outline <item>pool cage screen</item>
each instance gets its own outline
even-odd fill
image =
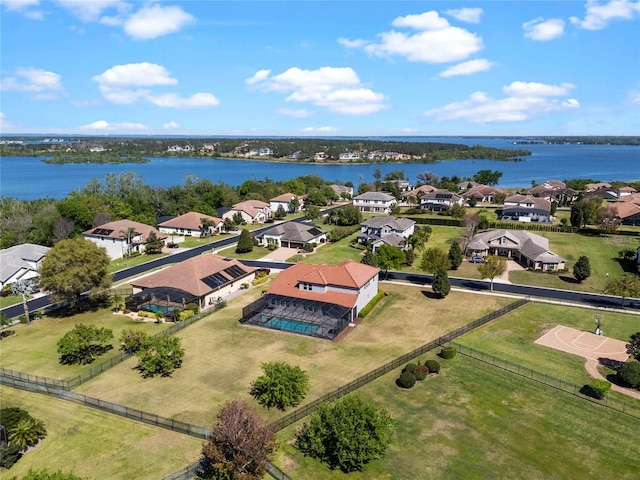
[[[157,287],[143,290],[127,298],[125,302],[127,309],[134,311],[143,310],[151,312],[161,312],[167,316],[170,316],[171,312],[177,308],[183,311],[187,303],[195,303],[199,305],[199,301],[197,297],[192,294],[182,290],[168,287]]]
[[[331,303],[309,300],[299,299],[272,294],[267,294],[251,304],[243,308],[243,318],[239,321],[243,324],[263,327],[332,340],[342,332],[353,320],[353,309]]]

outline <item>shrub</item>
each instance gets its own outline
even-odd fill
[[[441,368],[439,363],[435,360],[429,360],[425,361],[425,366],[429,371],[429,373],[439,373],[440,369]]]
[[[148,336],[147,332],[143,330],[133,329],[126,329],[122,331],[120,339],[120,349],[127,353],[134,354],[144,346],[148,340]]]
[[[200,308],[196,303],[192,302],[188,303],[187,303],[185,307],[185,310],[189,310],[193,312],[194,314],[198,314],[200,310]]]
[[[617,372],[617,376],[624,384],[629,386],[635,388],[640,386],[640,362],[636,361],[627,362],[620,367]]]
[[[13,330],[4,330],[0,331],[0,340],[7,337],[14,335],[15,335],[15,331]]]
[[[261,276],[256,276],[252,283],[254,285],[258,285],[263,283],[267,281],[270,278],[266,275],[259,275]]]
[[[43,318],[43,313],[40,311],[34,311],[30,313],[30,319],[33,320],[39,320]]]
[[[399,377],[396,382],[398,386],[402,388],[409,389],[415,385],[416,381],[416,376],[412,373],[408,371],[404,371]]]
[[[136,312],[139,317],[150,318],[155,318],[155,313],[143,310],[139,310]]]
[[[299,367],[290,365],[283,362],[268,362],[261,365],[263,371],[263,375],[257,378],[251,386],[250,394],[261,404],[268,408],[275,407],[283,411],[288,407],[298,405],[306,395],[309,388],[309,379],[308,374]]]
[[[596,379],[590,383],[589,388],[589,395],[597,399],[604,399],[607,394],[611,389],[611,385],[608,381]]]
[[[305,243],[303,246],[303,251],[309,253],[314,251],[314,244],[310,243]]]
[[[4,468],[9,469],[21,458],[22,454],[20,447],[17,445],[8,445],[0,448],[0,467]]]
[[[452,346],[445,346],[441,348],[440,356],[443,358],[449,360],[447,359],[452,359],[456,356],[457,352],[457,351],[456,347]]]
[[[426,366],[422,365],[418,366],[415,372],[415,374],[416,380],[420,380],[421,381],[425,379],[429,373],[429,369]]]
[[[179,321],[183,321],[196,315],[195,314],[192,310],[185,310],[179,313]]]
[[[365,318],[380,300],[386,295],[385,292],[379,292],[379,293],[375,295],[372,299],[359,313],[360,318]]]
[[[411,372],[409,373],[415,374],[416,371],[419,365],[418,364],[410,363],[403,368],[402,372]]]

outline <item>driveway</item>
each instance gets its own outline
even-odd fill
[[[298,249],[296,248],[281,247],[269,253],[269,254],[259,260],[283,261],[285,261],[298,253]]]

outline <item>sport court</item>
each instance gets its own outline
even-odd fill
[[[561,325],[558,325],[535,341],[535,343],[593,360],[597,360],[603,358],[623,362],[630,356],[626,352],[626,342],[623,341]]]

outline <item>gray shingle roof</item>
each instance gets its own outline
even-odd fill
[[[395,197],[389,194],[382,192],[366,192],[362,194],[355,197],[353,199],[364,200],[370,200],[383,201],[387,202],[395,200]]]
[[[307,225],[303,223],[295,222],[288,222],[276,226],[263,232],[260,236],[281,236],[281,241],[301,243],[305,243],[322,235],[326,232],[312,225]]]
[[[377,217],[373,217],[361,223],[362,226],[367,227],[380,228],[386,226],[388,226],[395,230],[403,231],[409,228],[417,222],[406,218],[399,218],[391,216],[379,216]]]
[[[21,269],[31,270],[35,270],[28,262],[36,263],[42,259],[50,249],[49,247],[27,243],[10,247],[6,249],[0,250],[0,280],[3,284],[13,275]]]

